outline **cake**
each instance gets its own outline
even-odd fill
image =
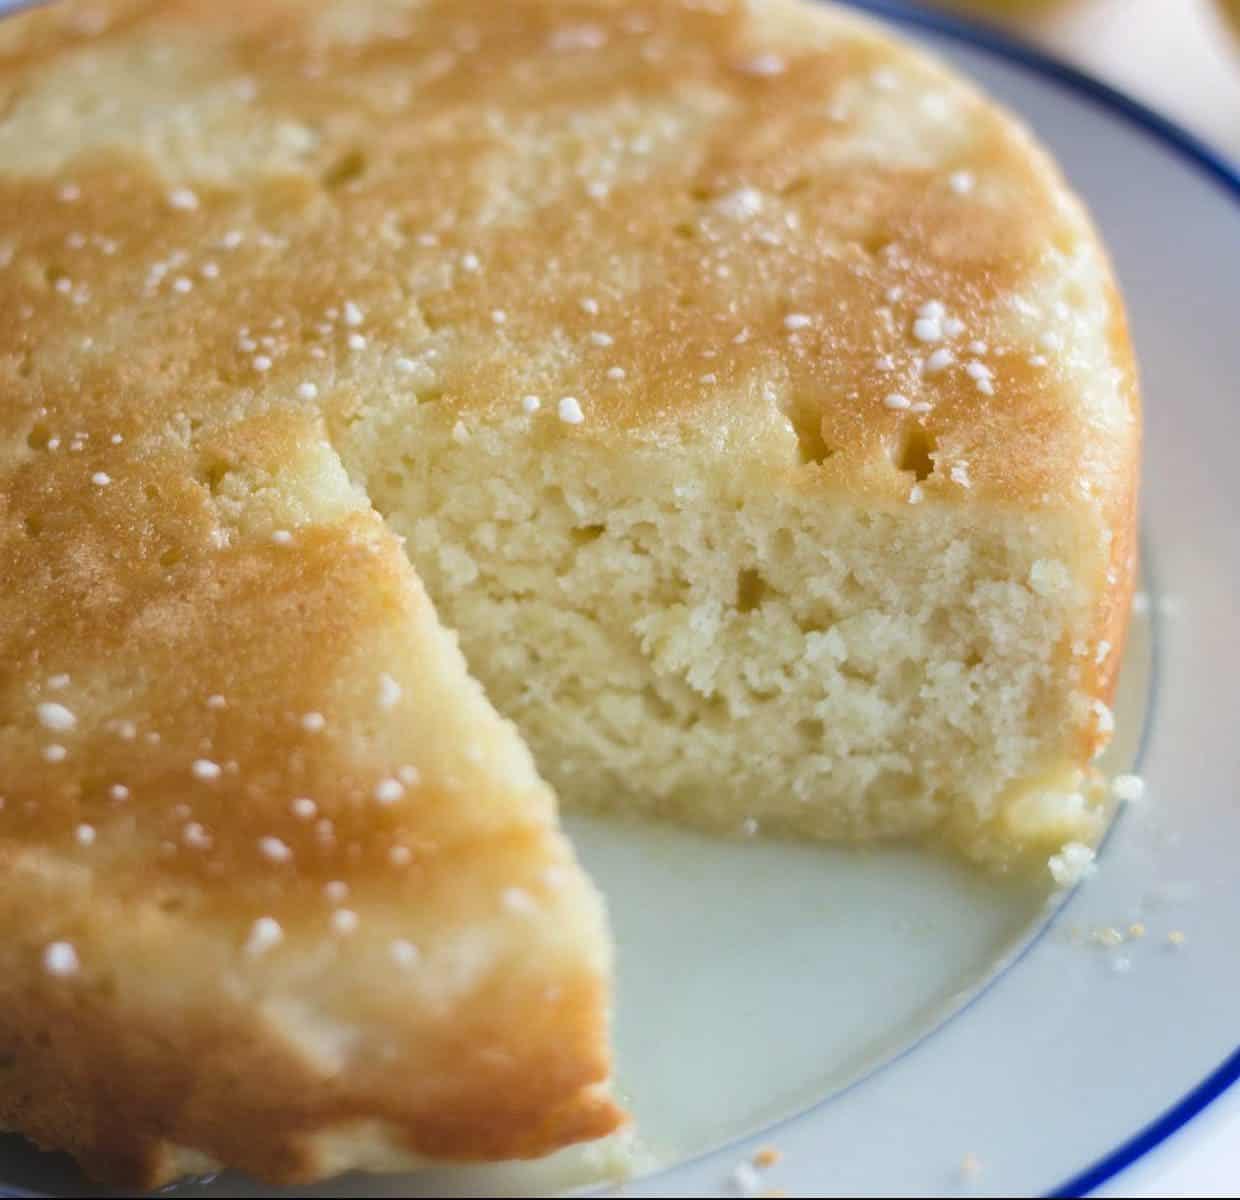
[[[1132,582],[1140,420],[1124,313],[1106,257],[1082,207],[1027,132],[940,65],[841,9],[782,0],[110,1],[56,5],[0,23],[0,863],[0,1122],[128,1187],[226,1164],[286,1184],[349,1169],[531,1156],[612,1131],[623,1118],[607,1091],[610,948],[602,905],[557,828],[556,803],[687,823],[726,836],[776,835],[859,843],[914,838],[1001,871],[1080,866],[1103,824],[1089,763],[1106,740]]]

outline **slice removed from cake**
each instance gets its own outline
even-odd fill
[[[62,457],[53,473],[20,465],[7,472],[1,557],[23,589],[4,598],[39,611],[38,632],[8,619],[3,632],[3,836],[0,840],[0,1124],[75,1155],[96,1177],[143,1188],[223,1164],[289,1183],[352,1168],[397,1169],[424,1160],[488,1160],[535,1155],[615,1128],[620,1114],[607,1097],[610,948],[600,901],[555,828],[554,801],[511,726],[494,713],[434,614],[399,545],[349,483],[315,415],[284,412],[198,434],[196,450],[134,439],[109,457],[106,486],[89,455]]]

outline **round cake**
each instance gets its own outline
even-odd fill
[[[1061,881],[1087,862],[1104,820],[1089,765],[1107,739],[1134,571],[1140,406],[1123,310],[1100,240],[1055,167],[1019,125],[940,65],[842,9],[788,0],[82,0],[0,21],[0,1097],[0,1122],[128,1187],[227,1165],[287,1183],[348,1169],[531,1156],[612,1131],[623,1118],[609,1094],[610,943],[601,903],[556,825],[556,803],[677,821],[731,836],[779,835],[856,842],[917,838],[1005,872],[1052,866]]]

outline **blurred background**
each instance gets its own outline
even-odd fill
[[[952,10],[1001,25],[1125,91],[1175,120],[1236,162],[1240,162],[1240,0],[905,0],[906,6]]]

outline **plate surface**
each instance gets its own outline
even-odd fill
[[[790,1195],[1080,1192],[1113,1174],[1240,1073],[1235,995],[1240,986],[1240,881],[1232,848],[1240,845],[1240,605],[1240,474],[1233,465],[1240,436],[1240,181],[1152,119],[1066,71],[939,19],[914,18],[901,29],[951,61],[1033,125],[1090,204],[1114,256],[1128,300],[1146,395],[1145,594],[1122,677],[1117,740],[1105,765],[1119,771],[1140,757],[1148,795],[1121,813],[1103,849],[1099,874],[1067,899],[1036,888],[998,888],[960,868],[910,851],[855,853],[779,844],[725,845],[680,832],[569,819],[583,858],[608,895],[620,949],[619,1084],[638,1119],[637,1171],[617,1196],[733,1195],[732,1171],[760,1145],[775,1144],[784,1157],[761,1181]],[[596,1187],[620,1166],[616,1148],[568,1152],[540,1165],[341,1181],[298,1195],[501,1195]],[[85,1185],[62,1157],[38,1155],[16,1139],[0,1139],[0,1181],[18,1193],[82,1194]],[[174,1189],[176,1195],[272,1195],[270,1190],[230,1176]],[[975,1178],[960,1169],[967,1154],[981,1165]]]

